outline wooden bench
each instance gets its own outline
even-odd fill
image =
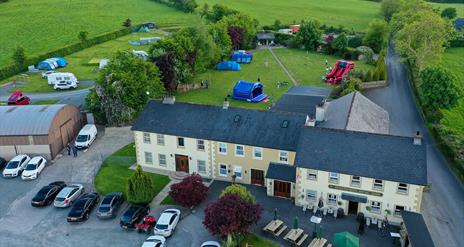
[[[319,239],[318,238],[314,238],[308,246],[309,247],[322,247],[327,243],[327,239],[323,238]]]
[[[301,246],[306,239],[308,238],[308,234],[304,234],[299,240],[297,240],[296,244],[297,246]]]
[[[285,225],[283,225],[280,230],[277,231],[274,235],[277,237],[281,235],[287,228],[287,226]]]

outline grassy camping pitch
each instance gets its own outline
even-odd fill
[[[78,32],[83,31],[88,31],[90,37],[122,28],[122,22],[128,18],[135,24],[151,21],[162,26],[176,26],[191,22],[193,15],[182,12],[151,0],[74,0],[70,1],[54,0],[15,0],[0,4],[0,66],[12,62],[11,57],[16,46],[25,47],[26,55],[30,55],[45,52],[78,42]]]

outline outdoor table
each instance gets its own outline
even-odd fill
[[[286,235],[286,239],[291,242],[294,243],[296,243],[299,237],[303,234],[303,230],[298,228],[299,229],[294,229],[290,230],[288,234]]]
[[[273,220],[264,228],[267,230],[273,233],[284,223],[280,220]]]

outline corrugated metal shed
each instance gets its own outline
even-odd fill
[[[62,104],[58,104],[54,105],[38,105],[16,106],[0,106],[0,136],[8,136],[31,135],[48,135],[50,127],[56,115],[66,105]]]

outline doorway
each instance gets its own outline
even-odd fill
[[[179,171],[189,173],[189,169],[188,156],[182,155],[175,155],[176,169],[176,171]]]
[[[350,214],[357,215],[358,211],[358,202],[350,201],[349,200],[348,209],[348,214]]]
[[[290,182],[286,182],[277,180],[274,180],[274,196],[289,198],[290,198],[291,184]]]
[[[264,172],[263,170],[259,170],[251,169],[251,184],[259,185],[264,186]]]

